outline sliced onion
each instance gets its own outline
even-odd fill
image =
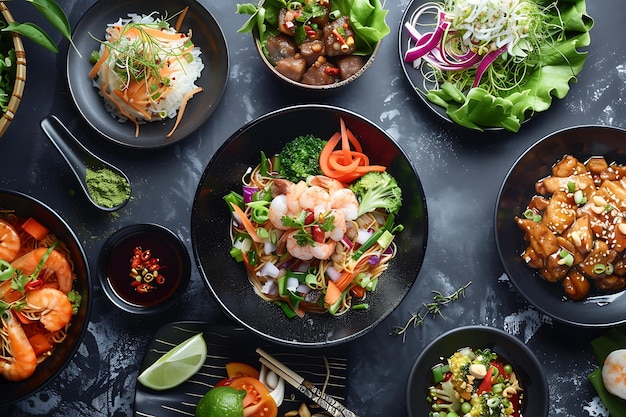
[[[278,294],[278,286],[275,280],[273,279],[268,279],[262,287],[261,290],[262,293],[268,295],[274,295]]]
[[[302,283],[297,286],[296,291],[297,292],[301,294],[307,294],[311,289],[309,286],[303,283]]]
[[[374,255],[368,258],[368,263],[373,266],[375,266],[379,264],[380,262],[380,257],[376,255]]]
[[[493,51],[492,51],[485,55],[480,63],[477,68],[475,77],[472,86],[473,88],[478,86],[484,73],[491,64],[506,50],[506,46]]]
[[[291,278],[287,278],[286,288],[291,291],[296,291],[297,288],[300,284],[298,279],[297,278],[289,277]]]
[[[373,233],[374,232],[370,230],[360,229],[359,228],[357,237],[356,242],[362,245],[364,243],[369,239]]]
[[[444,34],[448,30],[450,23],[445,20],[445,13],[441,10],[438,15],[438,22],[435,31],[424,34],[417,42],[415,46],[407,50],[404,58],[406,62],[412,62],[422,57],[438,46],[440,44]]]
[[[264,276],[268,277],[275,278],[278,276],[280,270],[277,266],[270,262],[266,262],[257,273],[257,276]]]
[[[352,249],[354,245],[354,243],[345,235],[344,235],[341,240],[341,241],[348,249]]]
[[[336,268],[331,265],[326,268],[326,276],[334,282],[336,282],[340,276],[341,274]]]

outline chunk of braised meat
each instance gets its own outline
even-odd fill
[[[277,62],[275,67],[278,72],[288,78],[294,81],[300,82],[305,74],[307,66],[306,65],[306,61],[302,58],[297,56],[295,57],[290,57],[284,58]]]
[[[605,276],[605,277],[594,280],[594,284],[601,290],[616,291],[623,289],[626,285],[626,278],[614,275]]]
[[[538,213],[543,212],[547,207],[549,203],[548,199],[544,197],[539,195],[534,195],[531,199],[528,205],[528,208],[533,210],[537,212]]]
[[[573,198],[573,194],[562,191],[557,191],[552,196],[547,207],[544,212],[542,223],[545,223],[549,229],[558,234],[562,233],[573,224],[576,219],[576,209],[578,207]]]
[[[564,263],[559,251],[552,254],[545,259],[545,263],[544,267],[539,270],[540,275],[545,279],[550,282],[557,282],[563,279],[571,268],[571,267]]]
[[[301,81],[303,84],[312,85],[328,85],[339,81],[338,76],[338,69],[330,63],[322,60],[314,63],[305,73]]]
[[[554,165],[551,170],[553,176],[562,177],[568,177],[568,176],[581,174],[587,172],[587,169],[583,163],[582,163],[576,158],[571,155],[566,155]]]
[[[600,180],[605,180],[618,181],[626,177],[626,165],[620,165],[612,164],[605,170],[599,174]]]
[[[577,218],[575,222],[567,229],[563,235],[564,238],[572,244],[575,249],[575,252],[581,255],[585,255],[591,251],[593,244],[593,235],[590,223],[589,215],[583,214]],[[581,262],[577,260],[576,263]]]
[[[622,252],[617,254],[617,256],[613,263],[613,271],[615,275],[622,276],[626,275],[626,252]]]
[[[592,156],[585,164],[585,166],[588,171],[594,175],[601,175],[601,173],[607,170],[609,166],[607,162],[604,157],[600,156]]]
[[[577,190],[582,190],[584,193],[589,194],[596,188],[593,177],[590,173],[584,173],[581,174],[562,177],[556,176],[550,176],[537,181],[535,185],[535,190],[539,193],[544,195],[556,192],[557,191],[568,191],[568,183],[574,183]]]
[[[310,66],[317,61],[319,57],[323,56],[325,51],[324,42],[320,40],[314,40],[310,41],[307,41],[300,44],[300,53],[302,57],[306,60],[308,66]]]
[[[585,258],[583,262],[578,264],[579,269],[587,276],[592,279],[598,279],[607,275],[606,270],[606,265],[611,264],[616,259],[617,254],[614,250],[610,249],[606,242],[596,239],[591,252]],[[598,265],[605,266],[598,270]]]
[[[356,49],[356,45],[354,37],[354,33],[349,24],[349,17],[345,16],[342,16],[334,21],[324,26],[324,39],[326,50],[326,55],[330,57],[342,55],[351,55]]]
[[[337,58],[335,61],[336,64],[339,69],[340,76],[342,80],[348,79],[349,78],[360,70],[364,66],[365,62],[364,58],[362,56],[354,55],[350,55]]]
[[[318,2],[318,6],[326,8],[325,9],[325,13],[321,16],[315,17],[311,19],[311,23],[316,24],[320,26],[323,26],[327,24],[329,20],[330,16],[331,8],[330,1],[328,0],[319,0]]]
[[[609,205],[622,211],[626,211],[626,188],[617,181],[607,181],[602,182],[601,186],[597,189],[592,202],[601,207],[608,207]],[[600,196],[603,200],[596,198]]]
[[[538,223],[528,219],[516,217],[515,220],[517,224],[525,233],[524,239],[528,241],[533,250],[536,254],[545,258],[555,253],[559,250],[559,245],[556,237],[550,229],[544,223]]]
[[[583,299],[588,293],[591,285],[590,280],[585,277],[581,272],[575,269],[571,269],[562,281],[562,285],[565,292],[568,297],[573,300],[576,301]]]
[[[294,57],[298,51],[296,43],[292,37],[284,34],[278,34],[278,35],[270,37],[267,41],[265,46],[268,54],[268,58],[274,66],[277,62],[284,58],[290,57]]]
[[[290,36],[294,36],[296,32],[296,19],[300,14],[300,10],[291,10],[283,8],[279,11],[278,18],[278,27],[279,31],[285,34]]]

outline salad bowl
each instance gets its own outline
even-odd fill
[[[277,343],[306,347],[317,347],[342,343],[363,335],[390,314],[400,303],[416,280],[425,254],[428,222],[424,194],[419,178],[407,157],[392,137],[370,121],[353,112],[328,105],[298,105],[274,111],[255,119],[233,133],[210,160],[201,178],[193,203],[191,228],[193,252],[200,273],[208,289],[224,311],[235,321],[263,337]],[[381,276],[375,290],[367,294],[368,309],[349,311],[339,316],[309,313],[303,317],[287,318],[280,308],[260,298],[249,283],[244,265],[235,261],[230,254],[232,243],[230,235],[231,215],[223,198],[232,191],[241,192],[241,177],[248,169],[258,164],[261,151],[268,155],[278,154],[286,143],[301,135],[312,134],[321,138],[329,138],[339,129],[340,117],[361,142],[364,152],[370,156],[371,163],[384,165],[397,181],[403,196],[402,207],[396,217],[396,224],[403,224],[405,229],[394,238],[398,252]]]
[[[473,350],[480,349],[488,349],[510,364],[517,375],[524,394],[520,415],[540,417],[548,417],[549,405],[549,391],[547,379],[544,369],[529,347],[516,337],[500,329],[487,326],[476,325],[461,327],[448,331],[430,342],[421,352],[416,359],[409,374],[406,394],[408,417],[419,417],[428,416],[430,411],[430,404],[427,400],[429,388],[432,384],[432,368],[451,356],[460,349],[469,348]]]
[[[428,108],[440,118],[467,128],[481,131],[502,130],[518,132],[522,124],[532,118],[536,113],[548,110],[554,99],[563,99],[569,92],[571,83],[576,82],[576,76],[582,71],[588,54],[584,49],[592,42],[589,33],[593,25],[593,19],[586,14],[585,0],[567,1],[549,2],[542,0],[531,0],[526,3],[547,8],[536,14],[542,18],[528,23],[540,28],[562,24],[562,28],[555,30],[556,35],[536,35],[537,39],[529,37],[523,41],[533,44],[533,50],[537,49],[537,62],[524,58],[527,51],[518,53],[522,63],[515,67],[506,37],[489,39],[500,48],[489,53],[454,47],[454,33],[470,37],[471,30],[457,30],[453,24],[459,16],[444,8],[449,2],[442,0],[431,2],[424,0],[412,0],[406,8],[400,21],[398,36],[398,53],[404,75],[411,87]],[[490,15],[500,2],[480,2],[473,6],[469,2],[467,8],[475,7],[471,15]],[[501,28],[506,33],[516,30],[509,23],[500,21],[493,25],[494,33]],[[463,27],[479,27],[493,24],[488,22],[463,21]],[[520,19],[524,21],[529,15],[534,16],[534,12],[521,15]],[[562,22],[560,15],[570,15],[566,22]],[[463,2],[455,2],[456,7],[463,8]],[[507,4],[523,4],[525,0]],[[425,42],[433,34],[433,41]],[[525,76],[515,78],[518,73]],[[440,35],[440,41],[433,42]],[[526,10],[521,5],[518,10]],[[499,80],[497,85],[492,79]]]

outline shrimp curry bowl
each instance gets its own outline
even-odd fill
[[[89,320],[90,304],[90,274],[85,254],[75,234],[59,215],[43,203],[18,192],[0,189],[0,393],[0,407],[28,397],[52,381],[67,365],[80,345]]]
[[[427,238],[427,217],[424,193],[419,179],[406,155],[392,137],[368,120],[350,111],[327,105],[297,105],[269,113],[249,123],[234,133],[213,156],[200,180],[192,210],[192,244],[197,265],[208,289],[229,316],[257,334],[277,343],[307,347],[316,347],[341,343],[365,334],[397,307],[416,280],[423,261]]]

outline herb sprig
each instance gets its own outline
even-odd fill
[[[404,342],[407,330],[411,327],[417,327],[423,325],[426,319],[430,316],[438,315],[445,319],[441,309],[451,303],[458,301],[461,297],[465,298],[465,290],[471,285],[471,280],[454,292],[448,295],[443,295],[440,291],[433,290],[433,301],[428,303],[424,303],[410,318],[404,326],[395,326],[392,330],[391,334],[395,336],[403,335],[403,342]]]

